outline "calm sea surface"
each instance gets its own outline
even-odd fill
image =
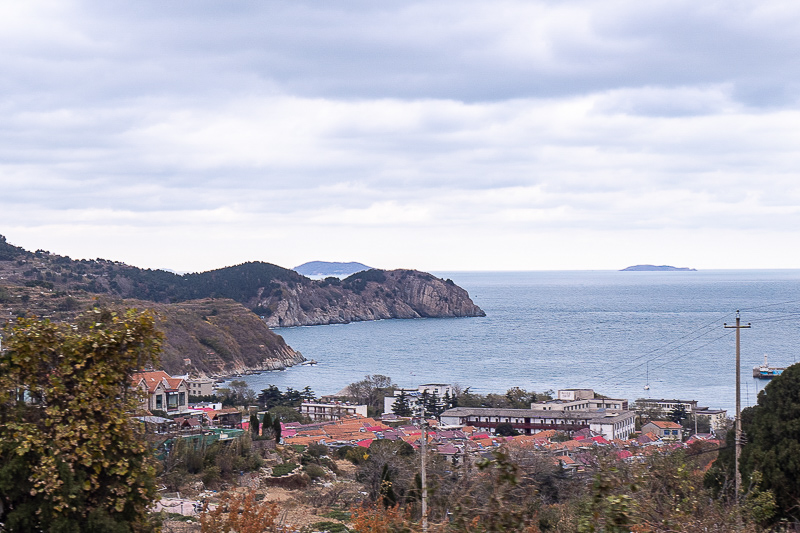
[[[505,391],[513,385],[538,392],[563,388],[591,388],[606,395],[633,400],[640,397],[695,399],[711,407],[728,409],[732,415],[735,403],[734,330],[723,328],[723,323],[734,324],[736,309],[741,310],[742,323],[752,323],[752,329],[742,330],[742,404],[751,405],[766,382],[752,378],[752,367],[760,364],[768,353],[770,364],[783,366],[797,362],[800,342],[800,270],[699,271],[695,272],[542,271],[536,272],[436,272],[468,290],[474,302],[486,312],[486,318],[391,320],[335,325],[275,329],[292,347],[320,364],[244,377],[256,392],[273,383],[280,388],[309,386],[318,394],[334,393],[369,374],[386,374],[401,386],[409,387],[431,382],[456,383],[482,393]]]

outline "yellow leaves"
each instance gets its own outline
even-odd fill
[[[150,462],[148,446],[138,440],[137,434],[127,417],[127,412],[137,401],[136,395],[126,394],[130,368],[154,363],[161,341],[150,313],[127,313],[129,321],[124,323],[118,317],[93,311],[92,321],[69,325],[61,325],[30,319],[20,320],[4,340],[4,351],[0,358],[0,410],[9,418],[0,428],[0,460],[6,459],[3,453],[13,454],[26,462],[25,498],[35,498],[37,506],[49,510],[41,516],[84,514],[88,511],[77,507],[89,505],[108,509],[113,514],[132,509],[138,523],[145,523],[147,507],[156,494],[152,481],[155,471]],[[21,404],[16,401],[23,390],[37,401]]]

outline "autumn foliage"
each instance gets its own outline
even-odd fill
[[[155,496],[153,459],[145,442],[139,438],[137,422],[130,418],[140,399],[129,387],[132,370],[154,363],[161,341],[150,313],[128,312],[121,316],[108,311],[92,310],[75,324],[58,324],[36,319],[20,319],[5,334],[4,350],[0,355],[0,521],[3,531],[90,532],[137,532],[151,530],[146,513]]]

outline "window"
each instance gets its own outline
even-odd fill
[[[180,392],[179,395],[179,405],[182,406],[186,404],[185,392]]]
[[[163,409],[163,402],[162,395],[157,395],[156,398],[156,409]]]

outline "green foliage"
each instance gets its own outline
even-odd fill
[[[121,316],[95,308],[73,325],[21,318],[6,336],[5,350],[0,357],[0,520],[8,531],[147,531],[147,508],[155,496],[155,470],[149,449],[129,416],[139,405],[139,396],[128,389],[132,370],[154,363],[161,339],[150,313],[130,311]]]
[[[345,525],[340,523],[329,521],[323,521],[311,524],[311,530],[316,532],[337,533],[349,533],[351,530]]]
[[[326,471],[320,466],[314,463],[303,466],[304,470],[309,477],[313,480],[321,479],[326,477],[327,475]]]
[[[399,395],[396,398],[392,406],[392,412],[398,416],[403,417],[409,417],[413,415],[412,410],[409,403],[408,397],[404,390],[401,390]]]
[[[669,419],[677,424],[681,424],[687,419],[689,415],[684,405],[679,403],[669,414]]]
[[[759,393],[757,405],[744,410],[742,414],[742,428],[748,440],[742,451],[741,462],[741,470],[745,483],[757,479],[759,489],[764,492],[769,491],[773,493],[778,507],[777,512],[778,517],[798,519],[797,503],[800,499],[800,365],[789,366],[781,375],[776,377]],[[760,473],[757,478],[753,476],[756,472]]]
[[[355,273],[341,281],[341,285],[346,288],[358,294],[364,291],[369,282],[382,283],[386,280],[386,276],[384,270],[375,269],[372,269]]]
[[[495,433],[500,436],[512,436],[519,435],[519,432],[515,429],[513,427],[510,423],[499,423],[495,429]]]
[[[295,463],[283,463],[273,467],[272,472],[273,477],[279,477],[291,473],[300,466]]]
[[[275,385],[271,385],[261,391],[257,398],[259,406],[271,411],[274,407],[292,407],[290,408],[300,407],[303,401],[311,401],[315,399],[315,394],[307,385],[301,392],[290,387],[287,387],[286,392],[281,392],[279,388]]]

